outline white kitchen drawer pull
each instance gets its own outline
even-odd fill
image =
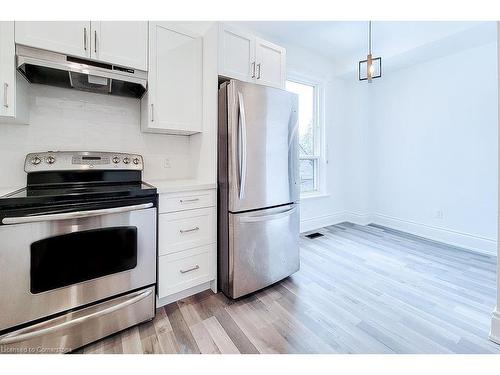
[[[200,268],[199,265],[195,265],[195,266],[186,270],[182,270],[181,268],[180,272],[182,274],[187,273],[198,269]]]
[[[182,203],[191,203],[196,202],[200,200],[199,198],[194,198],[192,199],[181,199],[179,200],[181,204]]]
[[[84,27],[84,50],[87,51],[87,29],[88,28]]]
[[[181,228],[180,233],[185,234],[183,233],[188,233],[197,231],[201,228],[197,227],[194,227],[194,228],[183,230]]]

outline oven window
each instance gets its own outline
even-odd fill
[[[76,232],[48,238],[32,243],[31,248],[30,291],[35,294],[103,276],[135,268],[137,264],[137,227],[114,227]]]

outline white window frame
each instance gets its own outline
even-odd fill
[[[286,81],[312,86],[314,90],[313,106],[314,104],[313,116],[314,156],[307,156],[299,155],[299,160],[305,160],[307,159],[316,160],[316,169],[315,173],[316,179],[315,183],[316,189],[310,192],[300,192],[301,199],[320,197],[326,196],[326,166],[327,162],[326,157],[325,135],[324,100],[324,85],[323,80],[296,72],[287,73]]]

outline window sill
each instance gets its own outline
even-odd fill
[[[325,198],[330,197],[330,194],[321,192],[314,192],[312,193],[302,194],[300,197],[300,201],[305,200],[307,200],[317,198]]]

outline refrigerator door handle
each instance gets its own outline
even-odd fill
[[[238,153],[240,178],[239,185],[239,199],[243,199],[245,191],[246,180],[247,158],[246,145],[247,141],[246,128],[246,120],[244,102],[242,93],[238,91],[239,115],[239,142]]]
[[[246,217],[241,217],[240,220],[241,223],[246,222],[258,222],[274,220],[289,216],[293,214],[297,208],[297,206],[295,206],[287,210],[277,213],[269,215],[250,216]]]

